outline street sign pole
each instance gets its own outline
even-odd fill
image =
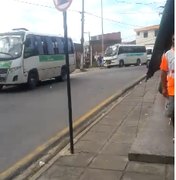
[[[67,88],[68,102],[69,118],[69,124],[70,140],[70,151],[72,155],[74,152],[73,134],[72,115],[72,107],[71,94],[70,77],[69,62],[68,45],[67,28],[67,12],[65,11],[63,11],[63,15],[64,27],[64,36],[65,42],[64,46],[65,52],[66,63],[67,71]]]
[[[67,8],[71,5],[72,0],[53,0],[55,6],[58,10],[63,12],[64,31],[64,47],[65,57],[67,73],[67,89],[68,103],[68,107],[69,123],[70,142],[70,151],[72,155],[74,152],[73,134],[73,130],[72,115],[72,107],[71,94],[70,77],[69,61],[68,46],[67,28],[67,11],[66,13]]]

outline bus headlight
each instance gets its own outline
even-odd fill
[[[14,67],[9,69],[9,73],[13,73],[21,68],[21,66],[16,66],[18,67]]]

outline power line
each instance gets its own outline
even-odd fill
[[[45,8],[55,9],[55,7],[54,6],[50,6],[36,3],[30,2],[23,0],[15,0],[13,1],[17,1],[17,2],[31,5]],[[135,27],[142,27],[142,26],[131,24],[120,22],[119,21],[107,18],[102,18],[105,20],[113,22],[124,25]],[[101,17],[89,12],[85,12],[85,14],[93,16],[98,18],[101,19]],[[69,10],[67,11],[79,13],[81,14],[83,12],[76,10],[70,10],[72,9]]]
[[[158,2],[145,3],[137,2],[131,2],[123,1],[119,1],[115,0],[116,3],[129,4],[141,5],[152,6],[150,5],[155,5],[156,4],[157,6]]]
[[[160,9],[158,8],[164,8],[165,6],[164,7],[163,3],[166,4],[166,1],[161,3],[157,2],[145,3],[137,2],[133,2],[121,1],[115,0],[113,1],[117,4],[132,4],[145,6],[149,6],[156,10],[157,11]],[[125,13],[123,12],[118,14],[138,14],[139,12],[132,13],[126,12]],[[142,14],[146,13],[144,14],[151,14],[151,12],[141,12]],[[160,13],[160,12],[154,12],[155,13],[161,14]]]
[[[125,25],[136,27],[141,27],[143,26],[136,25],[132,24],[134,25],[131,24],[119,22],[119,21],[107,18],[103,18],[105,20],[114,22]],[[98,18],[102,18],[100,16],[94,14],[89,12],[84,12],[87,14]]]
[[[27,4],[41,7],[48,8],[55,9],[54,6],[43,5],[43,4],[34,3],[22,0],[14,0],[12,1],[17,1],[18,2]]]

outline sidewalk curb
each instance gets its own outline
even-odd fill
[[[16,176],[17,176],[23,171],[44,155],[52,148],[53,148],[57,145],[58,147],[57,152],[58,152],[69,143],[69,137],[68,139],[69,132],[69,128],[67,127],[48,140],[47,142],[42,145],[38,147],[31,153],[26,156],[20,160],[15,164],[4,172],[0,173],[0,180],[10,180]],[[141,81],[145,79],[146,75],[144,75],[139,78],[131,83],[127,86],[124,89],[120,90],[113,95],[106,99],[98,105],[81,117],[73,122],[74,137],[77,135],[84,129],[93,122],[93,117],[107,106],[117,99],[123,94],[132,88],[136,85]],[[55,154],[50,154],[50,155],[47,159],[48,162]],[[40,167],[37,168],[39,169],[35,169],[35,171],[40,169]]]

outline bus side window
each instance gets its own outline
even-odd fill
[[[132,47],[132,52],[138,53],[139,52],[139,48],[137,46],[133,46],[135,47]]]
[[[144,52],[146,52],[146,49],[144,45],[142,48],[141,46],[141,51]]]
[[[52,44],[54,52],[54,54],[59,54],[58,44],[56,40],[56,37],[52,37],[51,40],[52,38]]]
[[[128,46],[124,49],[126,49],[125,52],[126,53],[131,53],[132,52],[132,48],[129,46]]]
[[[142,52],[142,48],[140,46],[138,47],[137,48],[137,52],[140,52],[138,53]]]
[[[68,53],[73,54],[74,53],[74,49],[73,44],[71,39],[69,37],[68,42]]]
[[[42,36],[41,39],[41,41],[43,49],[44,55],[48,55],[48,47],[45,37]]]
[[[63,40],[64,38],[57,37],[56,40],[58,45],[59,53],[62,54],[64,53],[64,41]]]
[[[51,37],[45,37],[45,39],[47,46],[48,54],[53,55],[54,53],[54,51],[52,39]]]
[[[36,38],[36,43],[39,54],[39,55],[43,55],[44,53],[42,42],[41,37],[37,35]]]
[[[33,35],[28,35],[26,38],[26,40],[24,44],[25,44],[24,53],[24,58],[27,58],[38,54],[38,52],[35,46],[35,39]]]
[[[146,52],[145,46],[141,46],[137,47],[138,52],[137,50],[137,52],[141,53],[142,52]]]

